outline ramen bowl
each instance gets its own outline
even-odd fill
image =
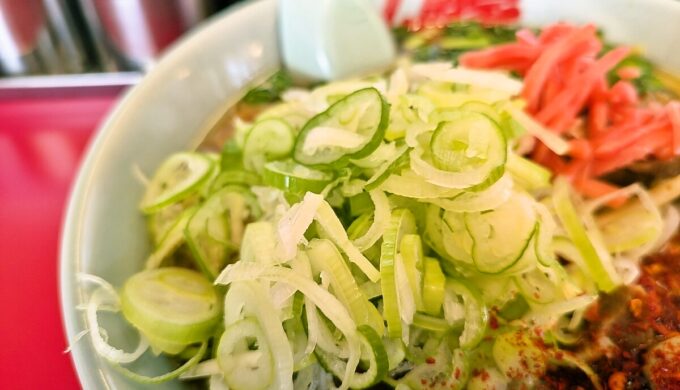
[[[141,385],[128,380],[97,355],[88,337],[76,338],[86,327],[82,306],[86,301],[87,287],[76,281],[79,273],[95,274],[118,286],[142,267],[150,248],[144,218],[137,209],[144,187],[133,172],[153,172],[166,157],[177,151],[195,148],[205,136],[207,131],[242,94],[245,90],[280,67],[275,0],[260,0],[241,3],[222,13],[173,46],[142,80],[127,93],[100,128],[90,146],[73,187],[62,229],[60,281],[62,310],[67,337],[72,343],[71,353],[82,386],[87,389],[159,388],[153,385]],[[538,26],[561,20],[577,23],[592,22],[605,31],[609,39],[618,43],[632,44],[643,49],[649,58],[671,71],[680,71],[680,55],[677,49],[680,37],[680,3],[668,0],[577,0],[568,2],[556,0],[526,0],[521,2],[523,24]],[[112,343],[128,349],[133,348],[137,340],[134,330],[116,317],[102,314],[101,321]],[[171,371],[172,362],[163,357],[146,356],[130,367],[136,371],[149,375]],[[191,384],[174,381],[161,385],[165,389],[190,388]]]

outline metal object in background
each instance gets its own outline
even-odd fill
[[[225,1],[209,0],[79,0],[91,33],[94,46],[103,68],[108,71],[144,69],[151,65],[159,53],[179,36],[224,5]]]
[[[72,73],[85,72],[90,66],[90,59],[86,52],[77,27],[77,11],[64,0],[0,0],[0,74],[5,75],[18,75]]]

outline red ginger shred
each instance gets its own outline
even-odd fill
[[[623,67],[616,72],[622,79],[610,86],[606,74],[631,53],[629,48],[617,47],[598,57],[603,45],[593,25],[576,26],[564,23],[558,23],[545,27],[537,37],[531,30],[523,29],[516,33],[517,41],[463,54],[460,58],[461,65],[468,67],[514,71],[524,78],[524,86],[521,95],[527,102],[526,110],[546,127],[571,139],[569,158],[558,156],[538,142],[532,155],[535,160],[559,174],[567,176],[581,193],[589,197],[604,195],[618,188],[599,179],[603,175],[650,157],[665,160],[680,156],[680,102],[674,101],[664,106],[657,104],[642,105],[636,89],[631,81],[640,76],[640,69],[633,67]],[[569,133],[585,113],[585,131],[581,134]]]

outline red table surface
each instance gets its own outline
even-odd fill
[[[117,98],[118,92],[48,97],[0,98],[0,304],[0,389],[76,389],[80,387],[69,355],[64,353],[66,342],[61,319],[58,286],[58,256],[60,228],[68,193],[84,149],[100,121],[110,109]]]

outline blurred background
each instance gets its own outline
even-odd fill
[[[230,4],[234,0],[0,0],[0,71],[3,77],[13,77],[31,75],[97,74],[103,72],[117,72],[138,71],[147,68],[158,54],[178,37],[204,19]]]

